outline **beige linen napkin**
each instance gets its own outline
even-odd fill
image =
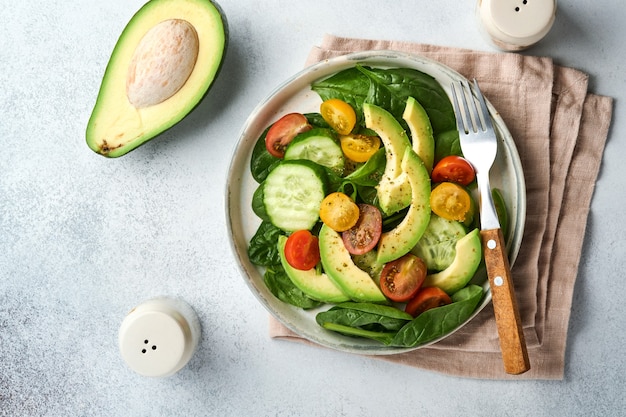
[[[506,53],[493,53],[403,42],[343,38],[326,35],[320,47],[313,47],[306,65],[355,51],[388,49],[418,54],[438,61],[456,70],[468,78],[476,78],[484,94],[499,112],[513,136],[523,165],[527,191],[527,216],[521,249],[512,272],[532,369],[519,377],[504,373],[492,306],[488,306],[473,320],[453,335],[433,345],[407,353],[376,358],[447,374],[475,378],[500,379],[563,379],[568,325],[574,287],[590,203],[599,169],[612,115],[612,98],[587,93],[588,76],[580,71],[555,65],[550,58]],[[270,336],[311,343],[294,334],[272,317],[270,321]]]

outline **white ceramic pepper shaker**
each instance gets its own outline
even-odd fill
[[[539,42],[550,30],[554,22],[556,14],[556,0],[478,0],[476,12],[483,33],[494,46],[505,51],[521,51]]]
[[[186,365],[193,355],[199,342],[201,330],[198,318],[191,306],[182,300],[168,297],[158,297],[144,302],[130,311],[123,321],[119,331],[119,347],[123,358],[130,368],[141,375],[153,377],[164,377],[174,374]]]

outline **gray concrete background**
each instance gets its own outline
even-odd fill
[[[362,357],[269,339],[267,314],[240,277],[226,237],[224,191],[228,163],[242,125],[256,105],[278,85],[302,68],[310,48],[320,42],[324,33],[355,37],[405,40],[492,51],[481,36],[473,16],[475,2],[398,0],[392,3],[377,1],[220,1],[230,25],[230,47],[222,73],[206,100],[184,121],[154,141],[118,160],[107,160],[88,150],[83,135],[111,50],[128,19],[145,3],[141,0],[1,2],[0,9],[0,416],[279,416],[306,415],[345,416],[390,415],[609,416],[626,415],[623,394],[626,370],[624,358],[626,304],[621,300],[626,292],[624,163],[626,128],[623,103],[626,98],[624,5],[618,0],[559,2],[558,18],[550,34],[527,54],[552,56],[557,63],[590,73],[590,92],[615,97],[614,118],[591,209],[571,315],[564,381],[495,382],[455,378]],[[188,366],[168,379],[147,379],[130,371],[120,359],[116,334],[126,312],[140,301],[161,294],[181,296],[197,309],[204,330],[200,347]]]

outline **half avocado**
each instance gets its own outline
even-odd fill
[[[88,146],[96,152],[108,157],[120,157],[170,128],[181,120],[197,106],[209,90],[221,67],[228,43],[228,30],[225,16],[217,4],[209,0],[150,0],[134,15],[123,31],[113,51],[105,72],[93,112],[87,125],[86,138]]]

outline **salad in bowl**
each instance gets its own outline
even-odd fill
[[[256,109],[245,126],[232,161],[227,194],[228,221],[235,253],[248,283],[264,305],[282,323],[302,337],[335,349],[381,354],[402,352],[437,342],[464,325],[491,300],[483,265],[473,166],[463,158],[447,86],[461,76],[438,63],[419,57],[384,51],[348,55],[313,66],[284,84]],[[522,172],[513,141],[496,111],[491,109],[500,140],[501,153],[494,168],[494,197],[509,249],[510,263],[514,261],[521,239],[525,198]]]

